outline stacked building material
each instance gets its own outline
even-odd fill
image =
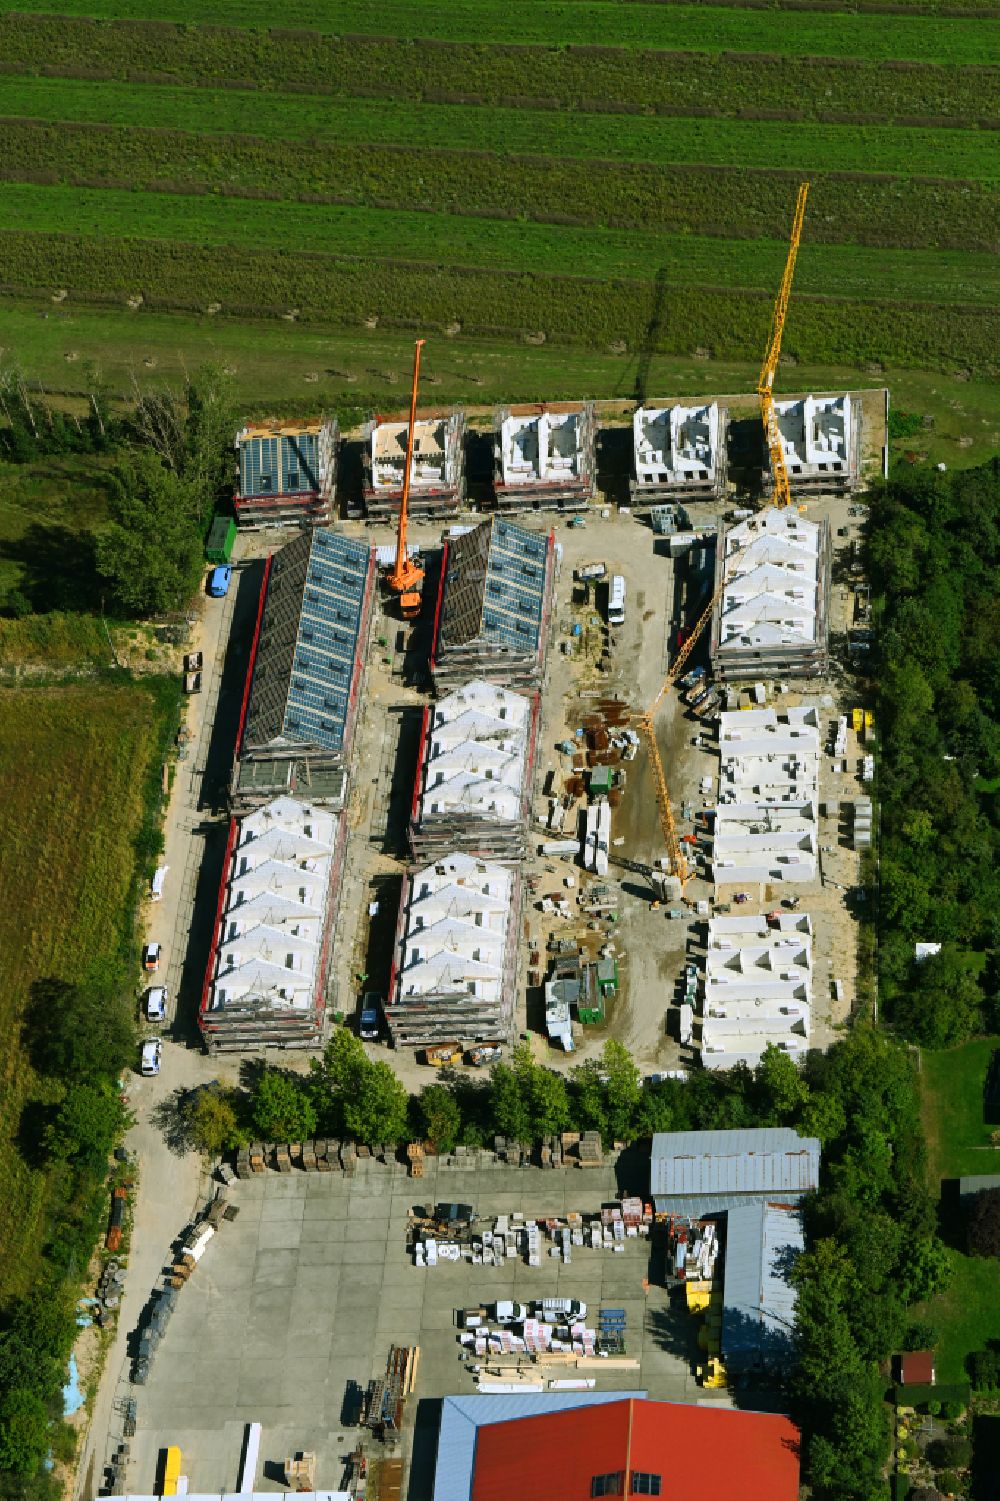
[[[716,549],[715,588],[719,596],[712,622],[711,653],[715,676],[726,681],[785,676],[817,676],[826,670],[828,658],[828,608],[831,562],[830,526],[827,518],[817,525],[790,509],[772,508],[726,528]]]
[[[266,424],[243,427],[233,442],[239,458],[239,476],[233,504],[240,529],[293,524],[323,524],[332,518],[335,509],[339,431],[335,418],[306,424]]]
[[[848,495],[860,484],[860,461],[862,430],[862,408],[860,398],[845,393],[831,396],[807,396],[801,399],[775,402],[776,412],[783,453],[793,495]],[[765,488],[772,479],[769,465],[762,476]]]
[[[495,517],[445,543],[431,654],[431,669],[438,692],[478,679],[509,687],[540,688],[548,638],[554,589],[555,539],[524,528],[503,517]]]
[[[713,403],[702,406],[639,407],[633,415],[633,468],[630,488],[633,504],[652,503],[671,499],[712,500],[724,495],[726,483],[726,409]]]
[[[424,862],[450,851],[462,851],[508,863],[524,858],[538,727],[538,696],[521,694],[477,679],[425,708],[409,834],[414,860]]]
[[[375,557],[370,546],[324,528],[297,537],[268,560],[246,682],[232,787],[233,809],[240,814],[281,793],[302,789],[312,802],[343,807],[346,777],[362,689],[374,595]]]
[[[284,796],[231,823],[216,919],[199,1016],[203,1039],[211,1052],[259,1046],[303,1046],[318,1043],[323,1025],[330,938],[338,904],[346,838],[344,815]]]
[[[461,411],[427,413],[415,421],[408,506],[412,518],[436,520],[453,516],[462,505],[465,491],[465,414]],[[363,498],[365,515],[370,522],[386,521],[399,514],[402,497],[409,423],[409,413],[398,417],[375,416],[365,427],[363,457]]]
[[[498,408],[494,421],[495,441],[494,482],[497,508],[504,513],[532,509],[584,510],[596,492],[595,408],[592,401]]]
[[[514,1029],[514,1004],[521,880],[519,871],[454,852],[404,879],[386,1017],[393,1043],[405,1047],[430,1047],[448,1041],[509,1043]]]

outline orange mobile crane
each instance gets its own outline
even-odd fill
[[[424,578],[424,571],[407,556],[407,535],[408,509],[421,352],[426,340],[418,339],[415,344],[415,350],[409,422],[407,434],[403,488],[398,521],[396,556],[394,565],[386,572],[385,581],[389,589],[398,596],[400,611],[404,619],[414,619],[420,613],[421,601],[420,587]]]
[[[764,428],[774,479],[774,488],[768,503],[783,507],[791,503],[790,490],[773,396],[773,383],[780,356],[781,342],[804,219],[809,183],[803,183],[799,187],[783,278],[772,316],[771,333],[757,386]],[[691,873],[676,827],[668,785],[655,731],[655,715],[661,702],[681,673],[692,651],[709,623],[723,588],[721,583],[681,647],[651,704],[637,719],[637,727],[648,747],[661,829],[666,846],[671,874],[679,880],[682,893]]]

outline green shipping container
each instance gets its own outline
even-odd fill
[[[234,518],[217,515],[213,521],[205,547],[205,560],[214,564],[224,564],[229,562],[237,532],[236,522]]]

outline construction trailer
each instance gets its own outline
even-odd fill
[[[633,415],[633,451],[630,490],[633,505],[654,504],[674,500],[717,500],[725,494],[727,475],[726,437],[727,409],[714,402],[703,406],[640,406]]]
[[[330,951],[341,889],[347,836],[346,815],[290,797],[280,797],[231,823],[199,1015],[202,1038],[211,1053],[265,1047],[303,1047],[319,1045],[323,1033]]]
[[[828,519],[816,524],[787,507],[769,509],[726,527],[716,548],[715,573],[716,604],[711,629],[711,660],[716,677],[726,683],[758,678],[821,676],[827,670],[831,565],[831,533]]]
[[[465,499],[465,413],[460,410],[428,412],[414,422],[412,461],[410,466],[409,513],[412,519],[443,520],[457,513]],[[385,522],[399,515],[402,500],[409,424],[408,412],[391,416],[374,416],[364,428],[362,497],[365,517],[371,522]]]
[[[240,530],[290,524],[323,525],[335,515],[339,437],[337,419],[329,418],[308,423],[272,423],[249,425],[240,430],[233,441],[238,457],[238,475],[234,501],[235,516]]]
[[[562,403],[497,408],[494,419],[494,486],[497,510],[507,513],[530,510],[576,511],[585,509],[596,493],[596,423],[594,402]]]
[[[861,480],[862,406],[860,398],[843,393],[774,402],[784,459],[793,498],[849,495],[859,488]],[[769,462],[762,475],[763,488],[769,489],[773,477]]]
[[[554,534],[543,535],[521,526],[506,517],[496,516],[445,542],[435,614],[430,664],[436,691],[442,693],[475,679],[513,688],[536,690],[540,689],[550,629],[555,582],[556,551]]]
[[[442,1043],[509,1043],[514,1033],[518,939],[522,884],[519,870],[454,851],[404,878],[395,938],[393,964],[385,1015],[394,1046],[431,1048]]]
[[[506,863],[522,860],[525,853],[539,721],[539,696],[524,694],[480,680],[473,681],[425,707],[409,829],[410,845],[414,860],[423,864],[451,849]]]
[[[236,518],[229,516],[215,515],[206,541],[204,557],[207,562],[219,565],[229,563],[237,534]]]
[[[237,740],[237,756],[231,784],[231,806],[238,815],[287,792],[335,808],[344,806],[347,774],[363,686],[375,589],[375,553],[368,545],[320,527],[296,538],[267,561],[251,651]]]

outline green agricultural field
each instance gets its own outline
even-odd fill
[[[670,285],[740,286],[767,292],[780,281],[787,247],[780,240],[741,241],[475,219],[464,216],[286,202],[279,217],[269,202],[206,196],[5,184],[0,187],[0,218],[7,226],[32,231],[169,240],[219,246],[247,243],[280,251],[291,242],[301,250],[355,256],[370,255],[373,246],[391,246],[394,258],[439,263],[447,245],[449,262],[462,266],[528,271],[543,266],[548,275],[651,280],[661,269]],[[834,286],[839,297],[988,304],[1000,303],[1000,263],[994,255],[970,252],[960,258],[946,252],[898,252],[851,246],[812,245],[802,249],[795,288],[802,294],[823,294]]]
[[[506,11],[483,0],[392,0],[376,10],[355,0],[291,0],[271,33],[272,13],[257,0],[67,0],[59,12],[0,10],[0,289],[15,300],[65,292],[61,314],[87,303],[91,320],[128,305],[185,315],[173,327],[191,330],[190,315],[212,308],[230,321],[279,319],[326,330],[443,334],[474,363],[483,340],[505,342],[517,375],[506,395],[561,394],[604,357],[754,363],[763,345],[798,180],[813,182],[785,347],[806,369],[848,368],[857,384],[890,368],[988,378],[999,373],[1000,117],[999,21],[947,1],[837,9],[636,0],[528,0]],[[540,393],[521,350],[544,339],[549,369],[572,359],[576,370]],[[623,390],[613,367],[592,394]],[[959,433],[971,458],[984,434]],[[996,430],[990,403],[981,424]]]
[[[666,50],[768,52],[793,55],[854,56],[950,63],[977,63],[1000,52],[1000,25],[992,20],[934,16],[915,24],[908,16],[851,14],[847,25],[844,13],[800,12],[792,25],[786,13],[693,5],[622,3],[612,0],[522,0],[514,7],[497,6],[490,0],[451,0],[443,7],[426,0],[385,0],[376,7],[364,0],[290,0],[281,10],[282,26],[337,33],[524,45],[662,48]],[[60,9],[68,14],[266,28],[276,17],[269,0],[60,0]]]
[[[0,1303],[27,1288],[36,1264],[46,1211],[47,1178],[25,1160],[16,1144],[22,1111],[47,1096],[22,1049],[20,1023],[33,983],[52,978],[74,980],[83,964],[113,968],[121,953],[132,953],[132,904],[136,888],[136,840],[144,819],[144,787],[158,737],[160,715],[155,694],[138,685],[103,685],[93,682],[81,686],[0,690],[0,869],[3,873],[3,899],[0,903],[0,967],[5,977],[0,1008],[3,1065],[0,1069],[0,1186],[5,1210],[0,1231]]]
[[[786,170],[791,159],[810,173],[861,172],[1000,181],[1000,145],[996,133],[955,129],[696,119],[623,115],[610,122],[602,115],[561,111],[365,99],[348,100],[154,85],[140,89],[121,83],[84,83],[75,79],[0,77],[0,117],[141,127],[175,122],[189,132],[204,132],[209,142],[224,133],[309,143],[309,147],[345,144],[429,148],[657,164],[688,164]]]

